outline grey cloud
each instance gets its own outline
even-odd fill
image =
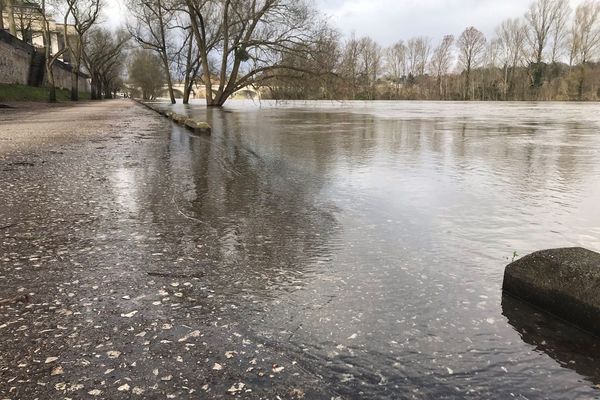
[[[447,34],[459,35],[467,26],[475,26],[487,35],[491,35],[503,19],[522,16],[527,9],[530,2],[526,0],[368,0],[316,0],[317,6],[329,16],[334,24],[342,32],[347,35],[354,31],[357,36],[370,36],[383,45],[388,45],[400,39],[405,39],[415,36],[429,36],[435,41]],[[581,2],[581,0],[570,0],[573,6]]]

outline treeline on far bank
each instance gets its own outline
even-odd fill
[[[573,10],[568,0],[533,0],[523,16],[504,20],[489,37],[474,27],[468,27],[459,36],[447,35],[437,40],[422,36],[398,41],[385,49],[369,37],[357,38],[341,41],[335,33],[322,33],[318,40],[311,44],[311,49],[299,55],[284,55],[281,64],[289,67],[267,83],[274,98],[306,99],[364,99],[483,100],[567,100],[592,101],[600,98],[600,0],[584,0]]]
[[[312,78],[295,77],[281,78],[265,87],[265,96],[274,99],[305,100],[462,100],[489,101],[600,101],[600,63],[587,63],[583,65],[570,66],[564,63],[555,63],[512,68],[492,66],[478,68],[471,72],[472,78],[469,93],[465,93],[465,72],[445,74],[440,88],[440,79],[428,73],[416,76],[409,74],[393,80],[388,76],[379,77],[373,81],[363,78],[355,81],[337,73],[328,73]],[[539,68],[543,71],[540,85],[534,85],[532,76]],[[506,77],[512,76],[512,84]]]

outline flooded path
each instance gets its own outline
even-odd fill
[[[389,399],[520,398],[585,399],[600,396],[600,341],[501,294],[503,268],[514,256],[549,247],[579,245],[600,251],[600,107],[592,104],[330,103],[232,103],[224,110],[206,110],[199,106],[175,107],[207,120],[213,127],[212,137],[195,137],[137,105],[123,101],[101,106],[113,118],[92,122],[72,115],[65,141],[14,139],[0,132],[0,299],[13,300],[0,305],[0,395],[6,398],[226,398]],[[23,130],[5,111],[0,118],[5,133]],[[40,116],[44,133],[57,124],[50,113]]]

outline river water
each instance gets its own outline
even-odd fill
[[[600,340],[510,298],[503,298],[501,289],[504,268],[512,259],[540,249],[578,245],[600,251],[600,105],[556,103],[323,102],[268,102],[230,101],[223,110],[206,110],[202,104],[171,107],[209,122],[213,128],[212,137],[195,137],[175,126],[170,134],[168,160],[179,193],[172,203],[196,227],[192,232],[210,243],[214,278],[223,286],[220,294],[249,332],[272,345],[343,398],[387,399],[408,398],[537,398],[567,399],[600,397]]]

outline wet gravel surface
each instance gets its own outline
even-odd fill
[[[177,207],[178,188],[176,172],[161,164],[169,152],[165,132],[172,129],[170,122],[130,101],[114,101],[68,108],[31,111],[9,110],[0,113],[0,205],[0,399],[107,398],[221,398],[239,396],[246,398],[330,398],[336,394],[319,384],[319,377],[304,370],[275,343],[270,343],[251,334],[244,322],[245,304],[257,303],[254,293],[243,294],[249,283],[233,279],[211,245],[214,239],[207,230],[194,230],[198,223]],[[132,191],[141,191],[148,201],[140,211],[130,198]],[[130,170],[143,175],[147,182],[131,182]]]

